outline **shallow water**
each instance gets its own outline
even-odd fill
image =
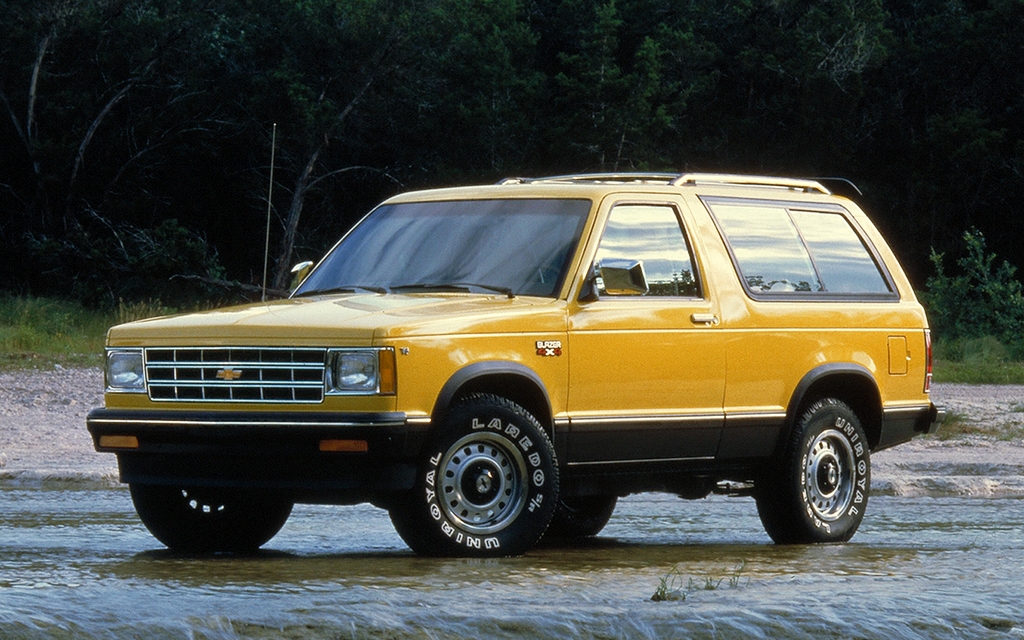
[[[624,499],[601,537],[575,548],[544,546],[521,558],[491,560],[431,559],[413,557],[392,529],[386,513],[371,507],[297,506],[286,527],[255,557],[180,557],[163,550],[138,522],[125,490],[0,490],[0,638],[119,638],[123,637],[216,638],[678,637],[683,638],[1024,638],[1024,597],[1019,581],[1024,568],[1024,499],[873,497],[865,521],[852,543],[843,545],[776,547],[764,535],[752,500],[720,497],[692,502],[658,494]],[[671,599],[656,603],[650,599],[663,582]]]

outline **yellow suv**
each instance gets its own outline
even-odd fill
[[[711,174],[600,174],[505,180],[497,185],[423,191],[391,197],[365,217],[313,268],[299,266],[302,282],[287,300],[131,323],[111,328],[107,340],[105,405],[86,419],[98,451],[115,453],[142,522],[169,548],[190,552],[254,550],[276,535],[296,502],[349,504],[367,501],[386,509],[402,538],[420,554],[491,556],[522,554],[545,536],[593,536],[606,524],[620,495],[657,490],[695,499],[720,491],[753,495],[764,527],[776,543],[848,541],[862,521],[870,489],[870,453],[937,429],[944,412],[930,402],[931,352],[926,317],[896,259],[867,216],[828,181]]]

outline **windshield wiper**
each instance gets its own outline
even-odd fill
[[[389,293],[388,288],[376,286],[352,285],[333,287],[319,289],[315,289],[299,293],[296,297],[301,297],[317,295],[322,295],[342,293],[357,293],[361,291],[383,294]]]
[[[452,283],[416,283],[400,285],[391,287],[392,290],[409,289],[452,291],[462,291],[469,292],[471,288],[476,288],[488,290],[506,295],[510,299],[516,298],[512,288],[478,283],[462,282],[454,282]]]

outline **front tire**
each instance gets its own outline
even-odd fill
[[[522,407],[506,399],[487,394],[474,394],[456,404],[424,453],[415,489],[392,505],[389,513],[397,532],[414,551],[421,555],[489,557],[519,555],[533,547],[544,533],[551,519],[558,497],[558,476],[553,447],[538,421]]]
[[[864,516],[870,488],[870,463],[868,442],[856,413],[844,403],[834,398],[826,398],[814,402],[802,415],[775,465],[755,487],[755,497],[759,515],[768,534],[778,544],[847,542],[857,530]]]
[[[171,550],[186,553],[210,553],[219,552],[252,553],[272,538],[285,523],[292,509],[292,502],[265,496],[253,491],[138,484],[129,485],[132,499],[141,520],[153,535]]]

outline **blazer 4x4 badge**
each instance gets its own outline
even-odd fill
[[[547,357],[562,356],[562,342],[557,340],[553,341],[536,341],[536,353],[538,356]]]

